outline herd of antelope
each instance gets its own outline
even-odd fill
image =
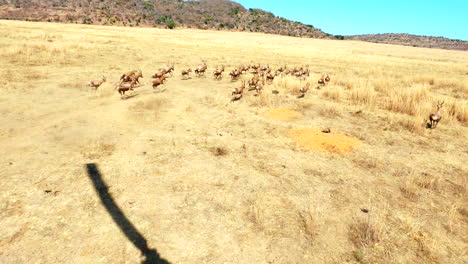
[[[255,96],[258,96],[266,85],[272,84],[276,77],[292,76],[298,78],[301,82],[307,79],[310,75],[310,70],[303,67],[298,67],[290,68],[284,66],[274,70],[268,65],[261,66],[260,64],[252,64],[250,65],[242,65],[233,69],[229,74],[232,82],[236,81],[243,75],[249,73],[253,75],[247,82],[248,91],[256,90]],[[140,85],[139,78],[143,78],[142,70],[134,70],[121,75],[120,79],[115,88],[120,94],[122,99],[126,99],[125,93],[130,90],[135,93],[134,89]],[[152,87],[155,89],[166,81],[166,77],[173,76],[174,69],[174,65],[168,67],[159,69],[159,71],[153,74]],[[435,128],[442,118],[441,110],[443,103],[437,102],[437,109],[435,113],[431,113],[429,117],[428,128]],[[232,89],[231,95],[232,97],[231,102],[238,101],[243,97],[246,87],[246,81],[243,80],[240,86]],[[208,68],[205,62],[195,67],[193,71],[196,77],[204,77]],[[321,76],[317,81],[316,89],[320,89],[331,81],[329,74]],[[216,67],[213,71],[213,78],[216,80],[222,80],[225,69],[224,65],[220,67]],[[300,95],[296,98],[303,98],[306,94],[311,86],[311,82],[307,82],[299,88]],[[90,81],[87,85],[97,90],[106,80],[104,76],[99,80]],[[191,68],[181,70],[182,81],[190,79]],[[278,90],[272,90],[272,94],[278,94]]]

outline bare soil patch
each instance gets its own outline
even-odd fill
[[[337,153],[345,153],[351,151],[359,145],[359,140],[341,133],[333,131],[329,133],[324,133],[318,129],[309,128],[305,129],[292,129],[288,131],[288,135],[290,139],[299,144],[302,148],[307,150],[324,151],[332,152]]]

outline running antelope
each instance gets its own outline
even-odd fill
[[[134,91],[133,89],[136,85],[136,79],[134,79],[130,82],[120,83],[118,86],[118,92],[120,93],[122,100],[125,95],[125,91],[126,92],[130,90]]]
[[[203,65],[197,66],[194,71],[197,76],[200,77],[201,75],[205,75],[204,74],[207,69],[207,65],[205,64]]]
[[[152,81],[152,85],[153,89],[157,88],[159,85],[163,84],[166,79],[164,76],[160,78],[156,78],[156,79]]]
[[[120,80],[123,82],[129,82],[133,80],[135,77],[137,83],[139,84],[139,78],[143,78],[142,71],[140,70],[136,71],[131,71],[127,73],[125,73],[121,76]]]
[[[305,86],[300,88],[300,93],[302,94],[297,97],[298,98],[302,98],[304,97],[306,92],[309,90],[310,84],[311,83],[306,83],[306,85]]]
[[[321,85],[325,85],[326,84],[325,79],[325,77],[323,76],[318,80],[318,84]]]
[[[220,69],[216,69],[213,73],[215,79],[220,79],[222,78],[222,74],[224,71],[224,67],[223,65]]]
[[[258,75],[254,75],[256,76],[252,77],[252,79],[248,81],[249,89],[250,90],[254,90],[256,85],[259,83],[260,79]]]
[[[231,79],[234,80],[238,79],[241,74],[241,73],[238,69],[234,69],[234,70],[230,72]]]
[[[94,80],[89,82],[88,85],[89,86],[94,88],[95,90],[99,88],[106,80],[107,79],[103,76],[101,80]]]
[[[236,88],[235,87],[232,91],[232,96],[236,96],[230,101],[235,101],[241,99],[243,94],[243,92],[245,88],[245,81],[242,81],[242,85],[240,87]]]
[[[181,74],[182,74],[183,79],[188,79],[189,77],[190,72],[192,72],[192,69],[188,69],[186,70],[182,70]]]

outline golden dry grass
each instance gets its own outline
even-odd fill
[[[467,188],[468,56],[466,52],[385,45],[362,42],[306,39],[261,34],[188,30],[170,30],[0,21],[0,81],[2,88],[0,103],[0,263],[11,263],[136,263],[142,260],[140,253],[119,230],[100,202],[86,173],[85,163],[97,163],[115,201],[147,241],[148,245],[172,263],[467,263],[466,231],[468,227]],[[217,65],[225,65],[227,73],[234,67],[249,63],[268,64],[275,68],[283,65],[308,67],[312,73],[304,82],[292,77],[277,78],[257,96],[248,91],[240,101],[230,102],[230,91],[240,83],[228,80],[214,81],[211,70]],[[288,137],[288,131],[323,129],[360,141],[344,152],[306,150]],[[113,87],[122,73],[134,69],[143,70],[142,86],[127,100],[121,100]],[[165,84],[153,91],[149,78],[157,69],[173,63],[177,71]],[[209,66],[206,77],[181,80],[180,71],[204,62]],[[442,120],[436,129],[426,129],[426,121],[438,101],[445,101]],[[286,109],[300,113],[300,119],[276,120],[264,115],[273,108]],[[104,75],[108,80],[96,92],[85,84]],[[318,77],[327,72],[331,77],[330,83],[316,90]],[[312,84],[304,98],[298,99],[299,89],[308,82]]]

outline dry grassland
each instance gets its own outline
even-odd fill
[[[85,164],[96,163],[110,194],[129,220],[147,241],[147,246],[172,263],[467,263],[468,206],[467,201],[468,149],[468,52],[406,47],[361,42],[306,39],[261,34],[186,30],[171,30],[0,21],[0,255],[0,263],[138,263],[145,259],[119,229],[100,201],[86,172]],[[296,98],[302,82],[292,77],[278,78],[258,96],[248,91],[241,100],[231,103],[231,90],[240,84],[229,81],[226,72],[222,81],[213,80],[211,72],[216,65],[225,65],[228,71],[241,64],[258,63],[273,66],[307,66],[311,71],[311,88],[303,99]],[[139,68],[143,71],[142,87],[136,88],[135,96],[122,101],[113,87],[123,72]],[[175,63],[176,73],[162,86],[153,91],[149,78],[157,69]],[[180,69],[196,66],[203,61],[208,65],[207,77],[181,80]],[[436,129],[426,129],[425,124],[436,103],[445,100],[442,120]],[[85,84],[104,75],[108,81],[95,92]],[[320,89],[314,89],[322,73],[330,73],[331,83]],[[322,140],[324,149],[303,147]],[[318,131],[330,127],[331,133],[322,135]]]

